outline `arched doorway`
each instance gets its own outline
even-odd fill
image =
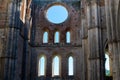
[[[113,62],[111,52],[110,53],[109,49],[110,51],[109,46],[110,45],[106,44],[104,52],[105,56],[105,68],[104,66],[105,70],[105,80],[113,80],[113,78],[112,75],[113,77],[112,72],[112,64]]]

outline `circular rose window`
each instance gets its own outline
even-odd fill
[[[60,5],[54,5],[50,7],[49,7],[46,13],[46,17],[48,20],[49,21],[56,24],[59,24],[65,21],[68,17],[68,12],[66,8],[64,6]]]

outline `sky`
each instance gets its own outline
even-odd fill
[[[53,71],[54,76],[55,75],[59,75],[59,71],[60,67],[59,66],[60,60],[58,56],[55,56],[54,60],[53,58],[53,64],[52,65],[54,70]],[[38,70],[38,76],[43,75],[45,75],[45,57],[41,57],[40,61],[39,62],[39,70],[38,68],[39,72]],[[68,67],[69,65],[68,69],[69,73],[68,71],[68,75],[73,75],[74,69],[73,71],[74,66],[73,65],[74,63],[72,62],[74,62],[72,57],[69,57],[68,62]],[[109,56],[105,54],[106,61],[105,64],[105,68],[106,70],[110,70],[109,63]],[[53,67],[53,65],[54,65],[54,66]]]
[[[105,68],[106,70],[110,70],[110,67],[109,64],[110,66],[109,61],[109,57],[106,53],[105,55],[106,60],[105,64]]]
[[[47,19],[51,22],[57,24],[64,22],[67,18],[68,16],[68,12],[66,8],[60,5],[57,5],[53,6],[49,8],[48,9],[46,15]]]
[[[68,13],[65,7],[59,5],[55,5],[55,6],[50,7],[47,12],[46,16],[50,22],[57,24],[64,22],[67,18],[68,17]],[[56,65],[54,67],[54,71],[52,72],[56,75],[59,75],[59,66],[58,68],[59,64],[59,60],[57,56],[56,58],[55,56],[53,64]],[[45,63],[45,59],[43,58],[40,59],[41,65],[40,64],[38,65],[42,68],[39,68],[40,72],[38,71],[39,72],[38,75],[40,74],[43,75],[46,73],[44,71],[45,67],[44,69],[45,65],[44,67]],[[70,64],[68,64],[70,67],[68,69],[69,72],[68,73],[69,75],[73,75],[73,59],[71,58],[69,58],[69,62],[68,63]],[[105,64],[105,68],[106,70],[110,70],[109,63],[109,56],[107,55],[105,55],[106,60]],[[58,32],[56,32],[54,40],[55,40],[55,43],[59,43],[60,33]],[[43,43],[48,43],[48,33],[46,32],[45,31],[43,39]],[[70,32],[67,33],[68,36],[66,38],[67,41],[66,42],[70,43]]]
[[[58,75],[59,75],[60,71],[59,72],[60,68],[59,65],[60,67],[60,58],[57,56],[56,55],[53,59],[52,66],[53,71],[52,69],[53,73],[53,76]],[[46,57],[42,56],[39,61],[39,66],[38,71],[39,69],[38,73],[38,76],[41,76],[45,75],[45,58]],[[73,75],[74,74],[73,71],[74,73],[73,67],[74,69],[74,62],[73,64],[74,60],[73,62],[73,57],[70,56],[68,59],[68,72],[69,70],[68,75]]]

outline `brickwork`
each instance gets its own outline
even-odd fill
[[[120,80],[120,43],[120,38],[119,34],[120,30],[120,0],[25,0],[0,0],[0,80],[109,80],[107,79],[114,80]],[[68,17],[66,21],[62,23],[58,24],[54,24],[50,22],[46,19],[46,12],[48,8],[54,5],[59,5],[57,4],[64,6],[68,11]],[[105,56],[104,54],[106,45],[108,45],[108,51],[111,58],[112,70],[111,76],[105,78]],[[52,67],[53,57],[57,54],[60,58],[60,76],[52,76]],[[43,54],[46,59],[46,65],[45,76],[38,76],[38,65],[39,59]],[[74,76],[68,76],[68,57],[73,55],[74,63]],[[56,31],[60,31],[60,43],[54,43],[54,35]],[[48,43],[43,43],[43,34],[46,30],[49,34],[48,39]],[[71,36],[71,42],[66,44],[66,32],[70,30]],[[24,23],[20,18],[22,11],[25,11],[24,17]],[[26,3],[23,8],[20,9],[21,6],[25,1]]]
[[[47,4],[43,6],[39,6],[39,4],[33,4],[36,5],[32,7],[38,7],[34,9],[36,11],[31,13],[35,13],[32,16],[35,22],[35,23],[33,27],[35,27],[34,42],[32,45],[31,43],[32,47],[30,48],[34,49],[31,51],[32,56],[32,60],[34,59],[33,63],[32,61],[32,66],[36,67],[36,69],[32,69],[32,72],[34,72],[30,74],[34,75],[30,78],[39,77],[37,76],[38,72],[38,64],[39,56],[44,55],[45,55],[47,60],[46,71],[46,76],[47,78],[51,78],[52,76],[52,60],[55,55],[59,55],[61,59],[61,67],[60,72],[61,72],[59,77],[62,79],[67,79],[68,75],[68,58],[71,54],[73,56],[75,61],[74,62],[74,79],[78,79],[81,80],[85,78],[83,77],[78,76],[84,73],[82,62],[80,62],[79,61],[83,61],[83,55],[81,49],[82,45],[81,47],[80,38],[81,38],[80,33],[81,26],[80,25],[80,10],[78,11],[77,12],[76,8],[69,4],[68,6],[66,3],[58,2],[54,2],[50,3],[47,3]],[[64,6],[68,11],[69,16],[65,22],[59,24],[55,24],[48,21],[45,14],[47,10],[50,6],[57,5],[57,4],[60,5]],[[54,43],[54,35],[56,31],[59,31],[60,33],[60,42],[56,44],[57,43]],[[49,37],[48,43],[44,44],[43,41],[43,33],[47,30]],[[66,42],[66,32],[69,31],[70,31],[71,35],[71,41],[68,45]]]

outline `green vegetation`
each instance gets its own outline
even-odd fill
[[[110,70],[106,70],[106,76],[110,76]]]

